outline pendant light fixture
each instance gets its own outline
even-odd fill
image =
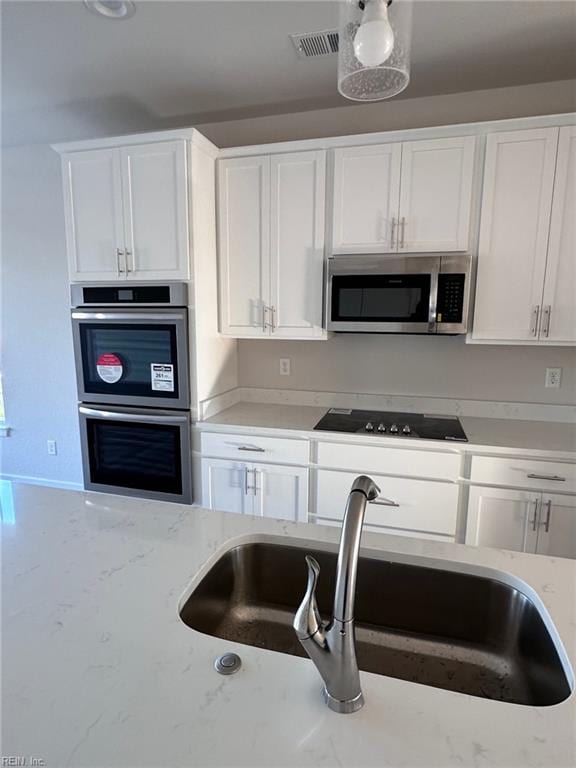
[[[412,0],[341,0],[339,35],[338,74],[338,89],[342,95],[351,100],[368,102],[386,99],[396,95],[407,87],[410,77],[410,56],[412,13]]]

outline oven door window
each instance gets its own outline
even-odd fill
[[[90,482],[99,484],[139,490],[174,494],[178,495],[182,493],[182,462],[180,436],[180,430],[178,426],[102,420],[98,419],[87,419],[86,424],[90,474]]]
[[[423,323],[428,322],[431,284],[430,274],[408,274],[406,275],[337,275],[332,278],[332,321],[341,322],[412,323]]]
[[[82,322],[79,327],[85,393],[148,397],[163,399],[177,399],[179,395],[176,326],[171,324],[121,324]]]

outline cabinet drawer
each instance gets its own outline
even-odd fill
[[[472,457],[471,482],[477,482],[538,490],[552,490],[564,492],[576,492],[576,465],[562,463],[517,459],[512,459],[485,457]]]
[[[381,489],[381,496],[396,503],[398,506],[367,505],[365,524],[390,528],[420,531],[455,536],[459,487],[456,485],[418,480],[371,476]],[[317,480],[316,513],[318,517],[342,520],[347,500],[356,473],[319,470]]]
[[[283,463],[307,464],[309,456],[309,441],[246,435],[214,433],[201,433],[201,451],[203,455],[239,459],[252,462],[257,461],[267,461]]]
[[[322,466],[354,470],[361,472],[382,472],[420,477],[455,479],[459,476],[461,458],[458,454],[454,454],[428,451],[404,450],[400,448],[375,446],[348,445],[329,443],[318,443],[318,464]]]
[[[363,532],[386,534],[411,538],[418,538],[451,543],[455,543],[455,535],[450,536],[438,534],[424,533],[417,531],[412,531],[373,525],[365,525],[363,527]],[[312,518],[308,521],[315,524],[340,527],[342,522],[317,517],[319,518]]]

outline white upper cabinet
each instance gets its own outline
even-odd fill
[[[475,137],[464,137],[425,141],[407,142],[402,145],[402,166],[400,198],[398,244],[399,250],[408,252],[467,251],[469,247],[470,220],[475,144]]]
[[[476,137],[459,137],[336,149],[334,153],[334,176],[332,234],[332,250],[333,254],[457,251],[466,251],[469,247],[471,205]]]
[[[333,214],[332,252],[336,254],[355,253],[392,252],[396,250],[402,145],[398,143],[336,149],[334,155]]]
[[[311,151],[298,153],[219,160],[219,196],[220,326],[222,334],[235,337],[322,338],[326,335],[322,327],[325,205],[325,151]]]
[[[62,155],[65,211],[65,221],[70,280],[80,280],[115,279],[121,276],[120,270],[125,268],[120,258],[124,240],[120,159],[115,149],[103,149]]]
[[[269,237],[270,219],[270,166],[268,157],[250,157],[219,161],[218,207],[219,221],[220,312],[221,330],[224,334],[237,337],[248,337],[268,335],[267,310],[269,295],[270,265]]]
[[[63,169],[66,232],[70,275],[71,281],[132,279],[145,280],[168,279],[188,279],[189,273],[187,168],[185,140],[71,152],[62,155]]]
[[[551,221],[540,333],[540,338],[554,342],[576,343],[576,126],[560,128]]]
[[[127,274],[129,278],[146,279],[186,279],[188,275],[188,215],[186,153],[185,141],[176,141],[126,147],[121,150]]]
[[[476,298],[472,339],[484,340],[535,341],[539,337],[542,315],[542,301],[553,190],[558,132],[557,127],[490,134],[487,141],[479,246]]]
[[[304,152],[292,154],[278,155],[271,158],[271,241],[270,277],[271,281],[270,316],[271,331],[275,337],[296,338],[323,336],[322,321],[323,270],[324,266],[325,185],[325,152]]]

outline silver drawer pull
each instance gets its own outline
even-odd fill
[[[261,453],[265,452],[265,449],[260,447],[240,446],[238,448],[239,451],[256,452]]]
[[[562,482],[566,481],[567,478],[556,475],[548,475],[542,474],[530,473],[526,476],[531,479],[545,480]]]
[[[378,497],[375,499],[370,501],[371,505],[372,504],[383,506],[394,507],[400,507],[400,504],[392,500],[382,497]]]

